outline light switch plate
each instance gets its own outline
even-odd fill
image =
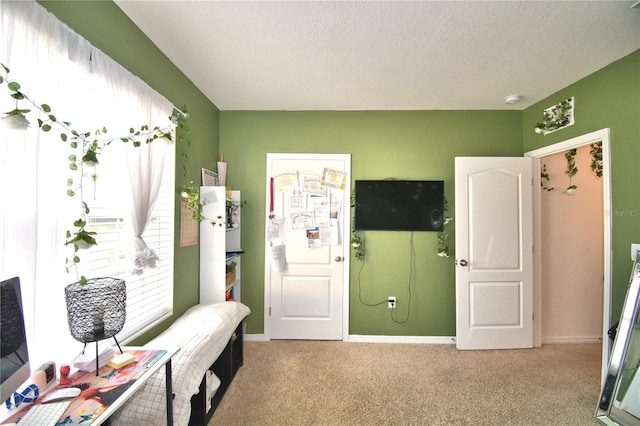
[[[632,243],[631,246],[631,258],[634,262],[635,261],[636,255],[637,252],[640,251],[640,243]]]

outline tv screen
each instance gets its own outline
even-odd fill
[[[355,185],[355,229],[360,230],[428,231],[443,231],[444,181],[381,180],[356,180]]]

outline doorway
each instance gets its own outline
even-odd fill
[[[602,148],[602,263],[603,276],[602,297],[602,326],[601,330],[602,342],[602,379],[606,371],[610,348],[607,333],[610,326],[611,280],[611,217],[609,213],[611,209],[610,148],[609,129],[604,129],[548,146],[534,151],[528,152],[524,155],[535,159],[534,170],[542,170],[544,158],[556,154],[601,142]],[[542,281],[544,274],[542,250],[538,249],[534,254],[534,311],[538,313],[537,319],[534,326],[534,345],[539,347],[542,343],[543,334],[544,312],[542,290],[543,286]],[[534,191],[534,233],[535,247],[540,248],[544,247],[542,228],[542,191]],[[534,184],[537,188],[541,188],[543,182],[539,173],[534,173]],[[565,175],[558,179],[560,186],[559,191],[567,191],[563,184],[568,182],[568,176]],[[581,171],[585,173],[592,173],[589,169]]]
[[[267,157],[265,246],[265,339],[346,340],[348,335],[348,316],[350,208],[350,170],[351,158],[349,154],[288,154],[268,153]]]

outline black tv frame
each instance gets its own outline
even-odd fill
[[[440,180],[355,180],[355,220],[354,226],[356,230],[399,231],[424,231],[439,232],[443,230],[444,188],[444,181]]]

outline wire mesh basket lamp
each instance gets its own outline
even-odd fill
[[[126,317],[126,289],[124,280],[110,277],[103,277],[99,278],[88,279],[86,284],[82,285],[78,282],[72,283],[65,288],[65,296],[67,308],[68,325],[73,338],[80,342],[84,343],[83,354],[88,342],[95,342],[96,354],[96,375],[98,375],[99,364],[98,341],[113,337],[121,353],[123,352],[115,336],[123,328]]]

